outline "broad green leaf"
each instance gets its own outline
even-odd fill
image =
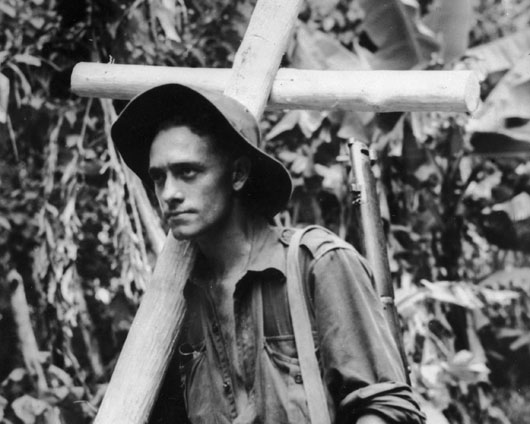
[[[73,386],[73,381],[71,377],[67,372],[56,366],[52,364],[48,367],[47,371],[50,378],[55,380],[53,382],[58,384],[56,385],[62,385],[68,387]]]
[[[527,333],[523,335],[516,340],[512,343],[510,345],[510,349],[513,351],[520,349],[525,346],[530,345],[530,332],[527,332]]]
[[[427,297],[427,293],[426,289],[415,286],[411,286],[406,289],[397,288],[395,294],[396,307],[401,317],[410,317],[417,313],[419,309],[419,304],[424,303]]]
[[[9,51],[3,50],[5,51],[0,51],[0,64],[1,64],[9,57],[10,53]]]
[[[502,173],[500,170],[496,170],[479,181],[472,181],[468,186],[465,192],[465,196],[470,198],[474,200],[478,200],[482,199],[486,200],[491,199],[492,195],[492,190],[499,185],[502,179]]]
[[[483,302],[479,299],[473,286],[464,282],[458,282],[440,281],[433,283],[426,280],[421,280],[421,284],[425,286],[428,290],[428,295],[431,299],[443,302],[456,304],[468,309],[475,309],[484,307]]]
[[[487,376],[490,371],[486,365],[470,351],[466,350],[459,350],[447,364],[447,372],[457,381],[470,384],[487,381]]]
[[[373,113],[369,112],[355,112],[346,112],[342,120],[340,128],[337,132],[337,136],[344,139],[348,139],[352,138],[366,142],[370,139],[366,126],[371,119],[373,119]],[[370,119],[366,120],[367,116]]]
[[[428,27],[436,33],[441,45],[441,57],[446,63],[462,56],[468,48],[469,34],[471,27],[474,22],[472,0],[435,0],[431,6],[429,14],[422,19]]]
[[[289,165],[293,163],[295,161],[299,154],[295,152],[288,150],[281,150],[283,151],[279,152],[278,157],[283,163]]]
[[[483,319],[483,315],[479,308],[472,311],[467,310],[467,323],[466,332],[469,346],[469,350],[472,352],[476,362],[483,364],[487,362],[486,354],[483,346],[480,340],[478,333],[477,318],[482,317]]]
[[[70,393],[70,389],[64,386],[60,386],[58,387],[54,387],[47,390],[42,396],[42,400],[46,401],[49,405],[55,405],[60,402],[66,400],[66,399]]]
[[[440,402],[436,402],[441,396],[436,396],[437,392],[436,390],[430,390],[428,395],[432,398],[434,393],[435,400],[429,401],[422,398],[420,402],[421,408],[426,416],[426,421],[430,424],[450,424],[446,417],[445,417],[441,411],[445,409],[449,406],[451,400],[448,391],[444,386],[440,385],[436,388],[439,390],[442,386],[447,394],[442,398],[446,401],[440,405]]]
[[[44,413],[42,419],[43,424],[56,424],[66,422],[61,412],[61,408],[57,406],[50,406]],[[55,397],[62,400],[59,395]],[[80,416],[77,419],[78,422],[81,418]],[[63,390],[59,390],[59,392]]]
[[[38,57],[33,56],[29,54],[18,54],[13,56],[14,61],[19,62],[17,63],[22,63],[37,67],[41,66],[42,62],[41,61]]]
[[[37,16],[36,16],[32,18],[28,21],[37,29],[42,29],[44,26],[46,22],[46,21],[43,17]]]
[[[475,115],[467,124],[467,130],[470,132],[489,132],[500,133],[519,140],[530,140],[530,56],[526,54],[516,62],[512,69],[507,73],[503,77],[492,91]],[[520,125],[513,125],[519,121]]]
[[[11,225],[8,219],[4,216],[0,216],[0,228],[4,229],[2,230],[10,231],[11,229]]]
[[[270,130],[266,136],[266,140],[270,140],[282,133],[293,129],[298,126],[306,138],[310,138],[315,131],[319,128],[326,115],[326,112],[315,111],[309,110],[310,111],[302,110],[294,110],[286,113],[274,127]]]
[[[2,383],[2,387],[6,385],[10,382],[19,382],[28,375],[24,368],[15,368]]]
[[[267,134],[265,138],[266,140],[270,140],[276,137],[280,134],[284,132],[289,131],[295,128],[299,120],[300,112],[302,112],[298,110],[293,110],[295,111],[290,111],[285,114]]]
[[[517,195],[511,199],[505,202],[495,204],[490,208],[494,211],[502,211],[506,212],[509,217],[514,221],[521,221],[525,220],[530,217],[530,196],[527,192],[522,192]]]
[[[298,154],[295,159],[292,163],[289,169],[289,171],[293,174],[297,176],[304,175],[307,173],[308,169],[311,165],[310,160],[308,157],[301,154]]]
[[[339,201],[343,201],[349,193],[348,190],[348,186],[345,180],[345,173],[344,166],[340,164],[332,164],[330,167],[319,164],[315,164],[315,170],[316,174],[322,177],[322,186],[323,190],[327,191],[335,195],[335,196]]]
[[[429,387],[435,387],[440,385],[440,379],[443,372],[443,368],[441,363],[438,360],[437,363],[424,364],[420,368],[420,375],[422,379],[423,384]]]
[[[290,55],[291,66],[298,69],[343,70],[356,70],[369,69],[369,64],[360,56],[344,47],[339,41],[328,34],[318,30],[311,28],[307,24],[300,23],[296,32],[296,43]]]
[[[327,116],[327,112],[308,110],[310,111],[301,111],[298,122],[298,125],[305,137],[310,138],[313,133],[318,130],[318,129],[322,124],[323,119]]]
[[[17,12],[15,8],[12,6],[4,2],[0,2],[0,13],[3,13],[12,18],[14,18],[15,17]]]
[[[376,151],[382,151],[388,147],[388,155],[395,157],[407,156],[409,152],[406,145],[407,139],[411,139],[411,137],[405,137],[404,128],[404,114],[397,121],[390,131],[386,131],[376,126],[372,140],[372,145]]]
[[[320,16],[326,16],[332,12],[335,8],[339,2],[339,0],[308,0],[308,4],[313,12]]]
[[[481,292],[485,299],[488,304],[495,304],[500,305],[509,306],[513,300],[517,299],[521,296],[518,292],[511,290],[494,290],[485,288],[481,288]]]
[[[508,338],[519,337],[525,333],[522,329],[506,328],[502,328],[496,332],[496,337],[499,338]]]
[[[95,292],[94,296],[96,300],[97,300],[106,305],[110,304],[111,300],[111,295],[110,291],[105,288],[101,287],[99,287]]]
[[[530,267],[523,267],[521,268],[514,268],[495,272],[480,282],[480,286],[484,287],[488,287],[496,289],[503,288],[511,288],[515,287],[520,288],[527,292],[530,292]]]
[[[433,181],[439,181],[440,177],[439,176],[440,173],[434,162],[430,158],[416,168],[412,173],[418,181],[422,182],[426,182],[430,180]]]
[[[508,70],[526,54],[530,49],[530,29],[526,29],[509,36],[484,44],[468,49],[467,54],[469,56],[475,58],[479,61],[480,68],[487,74]]]
[[[418,4],[415,0],[381,0],[377,1],[362,0],[358,2],[365,12],[365,17],[362,26],[367,35],[376,48],[373,58],[372,67],[375,69],[406,70],[428,62],[434,52],[438,51],[439,47],[432,32],[419,21]]]
[[[152,15],[157,19],[167,39],[177,42],[181,42],[181,38],[177,32],[178,20],[180,13],[179,7],[175,1],[167,0],[155,0],[150,2]]]
[[[48,409],[49,405],[41,400],[34,398],[28,395],[24,395],[21,397],[16,399],[12,402],[11,406],[17,417],[25,424],[32,424],[36,423],[38,417],[40,416]]]

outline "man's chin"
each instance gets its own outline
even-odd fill
[[[182,241],[189,240],[193,237],[187,232],[185,232],[180,229],[171,229],[171,232],[173,236],[176,240],[180,240]]]
[[[175,239],[183,241],[190,241],[194,239],[198,236],[198,231],[194,230],[195,229],[188,227],[180,226],[178,227],[174,227],[170,229],[172,234]]]

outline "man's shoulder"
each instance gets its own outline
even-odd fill
[[[313,258],[317,259],[329,252],[338,249],[346,249],[358,253],[354,247],[339,237],[331,231],[323,227],[314,225],[303,228],[296,228],[288,227],[282,228],[281,235],[281,240],[285,245],[290,245],[293,236],[296,231],[303,230],[304,232],[300,242],[300,245],[306,248]]]

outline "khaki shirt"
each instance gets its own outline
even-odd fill
[[[178,371],[181,383],[181,393],[190,422],[194,424],[234,423],[243,424],[297,424],[309,422],[307,407],[292,329],[286,290],[286,253],[293,230],[267,226],[256,231],[247,272],[236,285],[234,299],[236,346],[227,346],[221,333],[214,302],[208,291],[192,277],[185,288],[188,312],[178,346]],[[302,240],[301,266],[317,349],[332,421],[338,423],[354,423],[357,417],[366,413],[376,413],[395,423],[421,423],[425,421],[406,381],[399,354],[384,318],[382,306],[374,288],[373,279],[365,261],[356,250],[328,232],[318,229],[308,233]],[[232,364],[228,354],[236,347],[239,364]],[[177,403],[171,395],[168,401]]]

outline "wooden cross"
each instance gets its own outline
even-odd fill
[[[478,106],[479,92],[478,80],[471,71],[325,71],[278,69],[289,40],[303,0],[258,0],[243,41],[237,52],[232,69],[199,69],[128,65],[81,63],[74,68],[71,83],[73,92],[83,96],[128,99],[151,87],[170,82],[221,91],[242,103],[259,119],[266,106],[284,109],[331,109],[385,111],[437,110],[463,112],[472,111]],[[185,308],[182,291],[192,266],[195,250],[189,243],[176,241],[170,234],[159,256],[151,281],[135,317],[96,419],[95,424],[139,424],[147,421],[174,350],[176,338],[183,318]]]

